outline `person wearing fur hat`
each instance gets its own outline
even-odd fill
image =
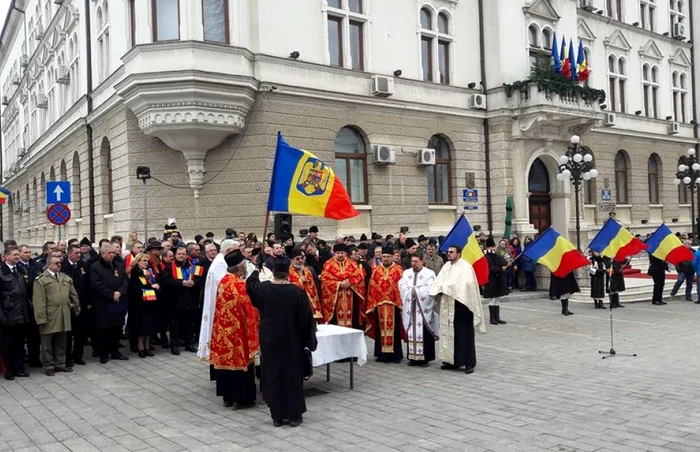
[[[86,262],[93,258],[97,256],[97,252],[93,249],[91,241],[87,237],[83,237],[83,239],[79,242],[81,255],[81,261]]]
[[[489,280],[483,288],[483,298],[489,299],[490,324],[494,325],[505,324],[507,323],[501,320],[500,315],[500,301],[502,297],[507,296],[509,292],[507,284],[506,275],[508,264],[503,256],[497,251],[495,242],[493,238],[489,236],[485,243],[485,257],[488,263],[489,271]]]
[[[349,251],[348,246],[342,243],[336,243],[333,247],[334,256],[324,264],[320,277],[322,292],[321,302],[323,319],[325,323],[331,323],[346,327],[361,329],[365,319],[362,310],[365,298],[365,276],[359,264],[348,257]]]
[[[404,270],[411,268],[411,261],[412,257],[418,249],[418,244],[411,238],[407,238],[404,243],[405,249],[404,247],[405,253],[402,257],[401,264]]]

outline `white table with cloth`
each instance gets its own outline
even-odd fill
[[[312,353],[312,363],[314,367],[326,365],[326,381],[330,381],[330,363],[345,359],[349,359],[350,367],[350,389],[354,388],[354,358],[357,358],[358,365],[363,366],[367,361],[367,348],[363,331],[355,329],[333,325],[327,325],[322,324],[318,325],[316,334],[318,342],[317,350]]]

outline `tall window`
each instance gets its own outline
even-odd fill
[[[661,162],[658,155],[654,153],[648,158],[648,179],[649,201],[650,204],[660,204],[659,183],[661,171]]]
[[[624,0],[606,0],[606,15],[614,19],[622,21],[623,19],[623,15],[622,4]]]
[[[364,43],[365,39],[365,25],[369,18],[365,13],[364,0],[328,0],[327,16],[328,38],[329,61],[331,65],[364,71],[365,61]]]
[[[362,137],[355,129],[349,127],[345,127],[340,130],[336,136],[334,145],[335,153],[335,164],[336,174],[345,185],[348,191],[352,202],[360,204],[367,203],[366,188],[366,153],[364,141]]]
[[[453,38],[451,34],[449,16],[444,12],[440,12],[435,16],[429,8],[425,7],[420,10],[421,46],[421,67],[422,79],[425,81],[433,81],[445,84],[450,84],[450,63],[451,45]]]
[[[628,170],[627,157],[625,151],[618,151],[615,157],[614,165],[615,177],[616,202],[619,204],[628,204]]]
[[[683,0],[670,0],[669,11],[670,25],[670,29],[673,30],[673,26],[678,23],[684,23],[685,19],[684,2]]]
[[[658,66],[651,66],[645,63],[642,70],[643,96],[644,114],[648,117],[658,118],[658,91],[659,87],[658,78]]]
[[[136,26],[135,15],[136,17],[135,2],[137,0],[128,0],[129,27],[130,44],[132,47],[136,45]]]
[[[596,203],[596,190],[595,179],[583,180],[583,202],[588,205]],[[592,162],[595,168],[595,158],[591,149],[586,147],[587,152],[593,156]]]
[[[152,0],[153,39],[153,41],[157,41],[180,40],[180,35],[179,25],[180,19],[179,0]]]
[[[74,152],[72,164],[71,169],[71,184],[73,192],[72,201],[72,209],[75,213],[77,219],[82,217],[81,209],[82,203],[81,175],[80,162],[78,152]]]
[[[114,213],[113,204],[113,168],[110,141],[105,137],[104,137],[101,144],[100,154],[101,160],[101,166],[105,180],[103,199],[104,204],[104,214]]]
[[[685,184],[681,182],[678,186],[678,200],[679,204],[687,204],[689,203],[688,186]],[[679,158],[676,167],[681,164],[683,163],[683,158]]]
[[[655,19],[656,9],[655,0],[640,0],[640,13],[641,27],[646,30],[655,31]]]
[[[447,141],[439,135],[435,135],[428,141],[428,148],[434,149],[436,154],[436,165],[426,167],[428,187],[429,204],[451,204],[450,191],[450,169],[451,165],[450,148]]]
[[[229,43],[229,27],[228,0],[202,0],[204,39],[206,41],[212,41],[216,42]]]
[[[626,82],[627,78],[626,73],[626,60],[622,57],[617,57],[614,55],[609,55],[608,60],[608,68],[609,88],[608,97],[610,110],[625,113],[626,111]]]
[[[98,61],[98,80],[101,82],[108,78],[111,72],[110,69],[110,38],[109,15],[108,3],[106,0],[101,7],[97,9],[97,21]]]
[[[674,119],[677,122],[681,122],[685,123],[687,119],[686,110],[687,112],[687,99],[688,95],[687,74],[684,72],[673,71],[672,76],[672,95]]]

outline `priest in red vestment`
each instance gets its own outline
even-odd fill
[[[365,296],[365,283],[363,271],[357,263],[348,257],[348,246],[342,243],[338,243],[333,246],[334,256],[325,263],[320,277],[322,292],[322,313],[324,322],[352,328],[361,329],[365,322],[363,308]]]
[[[309,267],[305,265],[306,260],[305,255],[301,247],[296,247],[286,256],[291,260],[291,264],[289,274],[289,282],[303,289],[307,294],[311,311],[314,318],[317,322],[322,320],[321,307],[316,280]]]
[[[256,399],[255,370],[255,359],[260,353],[259,330],[259,313],[253,306],[247,293],[245,280],[247,269],[244,256],[239,250],[226,255],[227,272],[218,285],[210,346],[209,360],[216,372],[216,394],[223,397],[225,407],[232,406],[236,409],[254,407]]]
[[[375,340],[374,354],[378,362],[389,362],[400,363],[403,358],[402,344],[401,340],[406,338],[405,332],[402,321],[401,312],[403,308],[402,300],[399,288],[399,283],[403,275],[403,270],[402,266],[394,262],[392,247],[383,247],[381,265],[375,266],[372,272],[369,285],[365,311],[367,319],[366,335]]]

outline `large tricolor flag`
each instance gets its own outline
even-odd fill
[[[681,262],[686,261],[692,261],[694,256],[692,250],[685,247],[677,236],[675,236],[669,228],[665,224],[661,224],[653,234],[645,241],[648,247],[647,252],[652,255],[673,265],[677,265]]]
[[[562,74],[562,63],[560,57],[558,45],[556,32],[553,33],[552,48],[553,68],[555,74]]]
[[[580,41],[579,44],[577,61],[578,65],[578,80],[582,83],[586,81],[589,77],[589,73],[586,56],[584,51],[583,42]]]
[[[440,251],[445,253],[450,246],[459,246],[462,250],[462,258],[471,264],[474,268],[479,285],[483,285],[487,283],[489,279],[489,270],[487,261],[483,252],[479,246],[473,230],[466,217],[462,215],[458,220],[440,245]]]
[[[562,278],[572,271],[576,269],[590,264],[589,260],[578,251],[575,246],[550,227],[545,231],[524,250],[523,254],[538,263],[546,267],[556,276]]]
[[[563,35],[562,39],[560,53],[560,61],[562,65],[562,75],[566,78],[570,78],[571,75],[570,70],[569,58],[570,56],[568,53],[565,38]]]
[[[597,252],[605,257],[609,257],[618,262],[622,262],[629,256],[635,255],[649,247],[635,237],[616,220],[609,218],[590,244],[589,249]]]
[[[281,132],[278,132],[277,146],[268,201],[268,211],[286,212],[340,220],[354,217],[358,215],[342,182],[328,165],[309,152],[290,146],[282,137]]]
[[[570,38],[568,55],[569,59],[568,64],[569,62],[569,74],[571,81],[576,82],[578,81],[578,70],[577,57],[574,51],[573,40]]]
[[[10,197],[11,196],[11,192],[5,188],[4,187],[0,187],[0,205],[1,205],[5,204]]]

